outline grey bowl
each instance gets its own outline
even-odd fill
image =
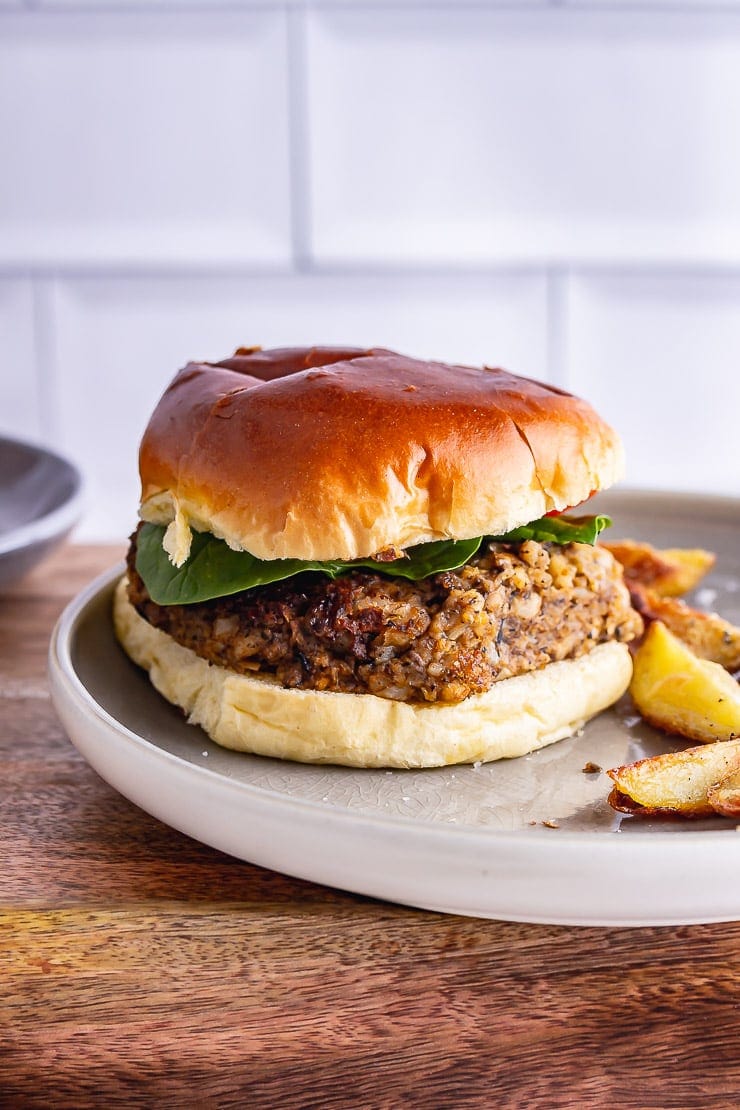
[[[0,587],[6,586],[22,577],[67,535],[82,513],[82,478],[76,467],[60,456],[44,448],[10,438],[0,437]]]

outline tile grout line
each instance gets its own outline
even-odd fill
[[[287,0],[285,8],[303,12],[313,10],[335,12],[447,11],[540,12],[592,12],[600,14],[619,13],[633,14],[648,13],[686,14],[697,17],[718,14],[736,16],[740,0],[357,0],[353,5],[344,0]],[[62,3],[54,3],[49,0],[18,0],[0,8],[0,15],[19,12],[50,13],[61,16],[104,12],[108,14],[138,15],[149,12],[206,12],[210,14],[244,11],[276,11],[281,6],[268,0],[197,0],[139,0],[132,4],[122,0],[108,0],[104,4],[90,0],[66,0]]]
[[[705,280],[737,279],[740,275],[740,259],[720,262],[703,260],[670,262],[657,260],[613,259],[583,260],[578,257],[558,259],[502,259],[479,263],[462,260],[450,262],[400,262],[355,259],[351,261],[317,261],[310,252],[310,272],[316,276],[354,278],[378,276],[413,278],[436,277],[486,277],[516,274],[558,274],[565,277],[573,270],[593,277],[614,274],[629,277],[651,277],[663,280],[693,278]],[[63,281],[99,279],[168,281],[177,279],[210,280],[288,279],[296,273],[292,263],[276,265],[218,263],[153,263],[149,260],[121,263],[115,260],[38,262],[32,261],[5,263],[0,260],[0,278]]]
[[[309,166],[309,136],[306,22],[304,9],[290,5],[285,8],[287,47],[287,84],[289,192],[291,247],[294,271],[301,273],[310,269],[312,256],[310,177]]]
[[[39,426],[44,441],[58,446],[59,430],[59,422],[56,390],[58,379],[55,355],[54,335],[55,331],[54,308],[54,283],[52,278],[31,276],[32,298],[32,311],[35,377],[37,389]]]

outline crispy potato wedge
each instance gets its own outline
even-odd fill
[[[708,792],[708,800],[713,809],[721,815],[734,818],[740,818],[740,756],[727,774],[718,782],[712,786]]]
[[[665,731],[704,743],[740,738],[740,684],[718,664],[699,658],[670,631],[663,622],[655,620],[649,627],[642,644],[635,653],[633,675],[630,692],[638,710],[649,723]]]
[[[698,657],[717,663],[732,673],[740,668],[740,629],[715,613],[704,613],[693,609],[679,598],[661,597],[652,590],[633,586],[630,591],[633,607],[638,611],[647,625],[654,621],[659,620]]]
[[[648,544],[626,540],[621,542],[603,544],[623,567],[625,580],[629,586],[634,583],[649,588],[662,597],[674,597],[683,595],[693,589],[714,564],[715,554],[702,549],[657,549]]]
[[[740,765],[740,739],[647,758],[606,772],[616,784],[609,797],[609,804],[618,811],[649,816],[661,816],[705,817],[720,812],[731,817],[736,814],[718,809],[710,798],[710,793],[721,792],[721,786],[730,772],[735,776]]]

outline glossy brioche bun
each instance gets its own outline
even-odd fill
[[[400,703],[373,695],[286,689],[270,676],[248,677],[209,663],[140,617],[128,601],[125,577],[117,586],[114,603],[114,623],[119,640],[130,657],[148,671],[152,684],[166,699],[183,709],[191,723],[200,725],[216,743],[231,749],[307,763],[330,763],[358,767],[423,768],[520,756],[572,734],[592,717],[618,700],[629,684],[633,668],[628,646],[615,642],[602,643],[576,660],[552,663],[539,670],[497,683],[487,692],[454,705]]]
[[[141,445],[142,518],[166,525],[174,519],[185,537],[190,524],[260,558],[350,559],[374,555],[390,545],[403,548],[426,541],[500,534],[551,512],[575,506],[622,475],[622,450],[617,436],[588,404],[556,388],[493,369],[421,361],[380,349],[367,351],[312,348],[268,351],[246,350],[219,364],[190,363],[176,376],[154,411]]]

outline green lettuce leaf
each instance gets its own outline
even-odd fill
[[[440,541],[417,545],[407,550],[407,557],[384,563],[369,559],[342,561],[261,560],[246,552],[234,552],[226,543],[205,532],[193,532],[190,556],[180,568],[173,566],[162,546],[165,530],[163,526],[145,523],[138,533],[136,567],[153,601],[161,605],[190,604],[230,595],[258,586],[266,585],[309,571],[320,572],[332,579],[354,570],[367,568],[379,573],[416,581],[444,571],[457,569],[472,559],[484,541],[484,536],[461,541]],[[577,518],[547,517],[494,539],[498,542],[521,542],[527,539],[564,544],[575,542],[593,543],[601,530],[611,523],[606,516]]]
[[[445,570],[457,569],[471,559],[480,547],[481,537],[463,541],[442,541],[423,544],[409,549],[407,558],[382,563],[372,560],[339,561],[261,560],[246,552],[234,552],[226,543],[207,533],[193,532],[190,556],[180,568],[173,566],[162,546],[164,527],[146,523],[138,533],[136,567],[153,601],[160,605],[187,604],[230,595],[254,587],[277,582],[307,571],[318,571],[333,579],[354,569],[369,568],[392,576],[418,580]]]
[[[602,531],[613,523],[607,515],[595,515],[579,517],[571,517],[559,515],[543,518],[513,530],[501,537],[497,537],[499,542],[522,542],[531,539],[541,543],[549,542],[564,545],[574,542],[578,542],[593,545]]]

